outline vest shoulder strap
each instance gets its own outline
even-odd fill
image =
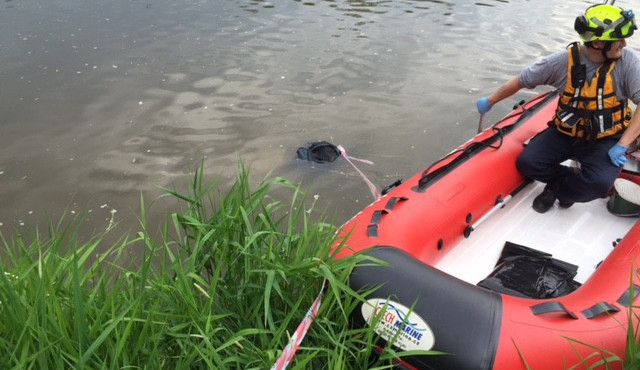
[[[569,45],[570,49],[570,53],[572,61],[571,66],[571,84],[574,89],[582,87],[586,81],[586,65],[582,63],[580,55],[579,43],[575,42]]]
[[[599,89],[603,89],[609,72],[614,64],[612,60],[608,60],[599,68],[598,75],[598,80],[597,85]]]

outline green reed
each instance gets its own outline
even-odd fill
[[[640,369],[640,317],[638,311],[640,307],[633,303],[637,297],[637,292],[635,288],[634,280],[636,280],[640,274],[640,270],[631,271],[630,288],[630,301],[629,303],[630,309],[627,316],[627,338],[625,356],[623,362],[625,370]],[[633,278],[635,275],[636,279]]]
[[[106,246],[106,233],[81,242],[79,235],[80,218],[50,226],[44,235],[39,232],[7,238],[0,234],[2,261],[0,265],[0,369],[121,369],[125,368],[168,369],[267,369],[274,363],[326,280],[328,284],[320,311],[289,369],[345,369],[392,368],[392,351],[378,358],[370,352],[375,338],[371,330],[349,328],[349,315],[363,298],[347,286],[349,273],[364,257],[356,256],[335,261],[330,258],[336,227],[323,220],[311,222],[308,215],[318,213],[297,186],[278,177],[251,187],[247,169],[241,166],[236,180],[230,190],[222,192],[215,182],[205,184],[201,165],[187,193],[167,189],[166,194],[179,200],[182,210],[169,216],[156,235],[151,235],[145,222],[145,204],[141,197],[140,232]],[[283,202],[273,196],[274,192],[288,192],[291,202]]]
[[[269,179],[251,187],[248,169],[241,166],[234,184],[224,192],[216,182],[205,183],[201,167],[196,171],[187,193],[166,189],[166,195],[179,200],[181,211],[168,216],[157,235],[150,235],[145,219],[145,203],[141,197],[139,232],[107,246],[105,233],[84,241],[80,237],[81,218],[52,225],[43,234],[36,230],[28,236],[18,234],[9,239],[0,234],[0,369],[268,369],[274,363],[320,290],[324,280],[328,282],[320,311],[288,369],[381,369],[393,367],[392,358],[410,355],[389,350],[381,356],[372,355],[372,347],[377,338],[371,329],[351,329],[348,316],[359,306],[366,292],[355,292],[347,284],[350,272],[357,263],[380,263],[358,255],[334,261],[330,256],[336,229],[296,185],[281,178]],[[582,363],[566,368],[603,368],[624,362],[624,369],[637,369],[639,359],[638,328],[634,326],[636,311],[632,310],[629,317],[626,359],[594,349],[594,355],[603,359],[594,364],[591,356]],[[310,221],[311,214],[320,221]]]

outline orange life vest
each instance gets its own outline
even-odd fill
[[[616,134],[627,128],[632,115],[631,110],[626,99],[621,101],[616,97],[612,72],[616,64],[616,60],[609,60],[599,67],[591,81],[586,80],[586,66],[581,63],[580,48],[577,43],[573,43],[568,50],[569,55],[568,64],[568,75],[565,89],[560,98],[554,121],[559,131],[569,136],[586,139],[598,139]]]

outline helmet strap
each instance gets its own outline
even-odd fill
[[[602,54],[606,62],[611,60],[607,55],[607,53],[611,50],[613,41],[605,41],[605,44],[602,50]]]
[[[604,45],[602,48],[598,48],[593,45],[593,42],[585,42],[585,46],[596,50],[600,50],[601,53],[605,62],[606,61],[612,60],[607,56],[607,53],[611,50],[613,41],[600,41],[604,43]]]

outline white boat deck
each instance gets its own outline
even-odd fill
[[[494,213],[481,223],[468,239],[464,240],[434,266],[469,283],[475,284],[486,277],[492,272],[504,246],[507,241],[522,245],[551,254],[554,258],[579,266],[576,281],[584,283],[594,271],[599,262],[605,259],[611,250],[615,241],[625,236],[628,230],[638,221],[638,217],[620,217],[610,214],[606,208],[607,199],[600,199],[587,203],[577,203],[567,209],[560,209],[557,204],[545,214],[539,214],[531,208],[532,200],[545,188],[543,183],[533,182],[512,198],[505,206]]]

